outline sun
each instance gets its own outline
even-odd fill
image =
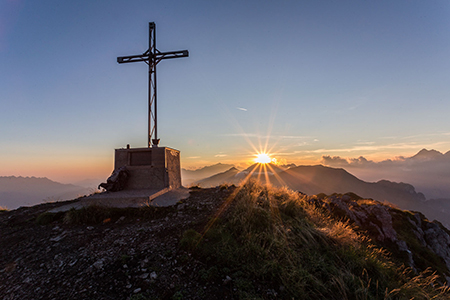
[[[255,163],[266,164],[272,162],[272,158],[266,153],[260,153],[258,154],[257,154],[255,159],[254,160]]]

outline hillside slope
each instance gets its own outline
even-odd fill
[[[51,214],[44,212],[63,203],[50,203],[0,213],[0,294],[6,299],[280,299],[409,299],[413,297],[450,299],[447,288],[443,284],[450,273],[449,232],[438,223],[428,221],[420,214],[398,210],[375,201],[361,199],[354,194],[329,196],[305,196],[289,190],[265,187],[250,181],[245,186],[207,189],[192,189],[190,197],[174,206],[165,208],[117,209],[94,207],[65,213]]]

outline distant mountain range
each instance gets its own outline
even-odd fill
[[[203,167],[198,169],[192,170],[182,168],[181,171],[182,179],[182,183],[184,186],[188,186],[197,181],[211,176],[225,171],[235,166],[228,164],[217,163],[219,164],[217,164]]]
[[[362,179],[366,181],[377,181],[383,179],[400,182],[407,182],[415,186],[415,188],[423,193],[427,199],[450,198],[450,150],[444,154],[433,149],[432,150],[422,149],[416,154],[410,157],[399,157],[378,162],[371,161],[363,157],[355,158],[342,158],[338,156],[322,156],[321,164],[332,167],[343,168]]]
[[[450,159],[450,151],[448,151],[444,154],[436,150],[432,149],[433,150],[422,149],[415,155],[410,158],[410,159],[415,160],[430,161],[428,160]]]
[[[327,194],[352,192],[362,197],[389,202],[403,209],[422,211],[428,218],[440,220],[448,226],[450,214],[450,151],[444,154],[435,150],[423,149],[416,154],[407,158],[403,157],[379,162],[374,162],[361,157],[353,159],[346,159],[339,157],[322,156],[322,165],[310,166],[298,166],[292,165],[282,166],[271,164],[264,165],[255,164],[242,171],[229,164],[217,164],[194,170],[181,169],[183,186],[198,184],[203,187],[217,186],[223,183],[237,184],[247,178],[254,178],[264,182],[269,181],[272,185],[283,186],[311,195],[322,193]],[[88,180],[75,185],[57,183],[46,178],[24,177],[0,177],[0,206],[5,206],[11,209],[26,205],[32,205],[46,201],[51,201],[76,198],[78,196],[91,193],[93,189],[85,186],[98,186],[99,180]]]
[[[80,196],[92,193],[92,189],[90,189],[70,184],[64,184],[53,181],[47,178],[23,177],[7,176],[9,177],[0,177],[0,206],[10,209],[14,209],[23,206],[30,206],[47,201],[54,201],[75,199]]]
[[[335,193],[339,193],[343,194],[349,192],[355,193],[362,197],[374,199],[380,201],[387,201],[402,206],[408,204],[411,200],[425,202],[425,196],[421,193],[417,193],[412,185],[403,183],[398,183],[382,180],[375,183],[364,182],[343,169],[327,167],[321,165],[311,166],[298,166],[287,169],[283,169],[271,164],[263,165],[254,164],[245,170],[240,172],[234,167],[226,171],[196,182],[201,186],[207,187],[216,186],[223,183],[238,184],[243,180],[247,178],[253,178],[263,182],[269,182],[273,185],[278,186],[285,186],[291,189],[310,195],[322,193],[329,195]]]
[[[203,187],[217,186],[223,183],[238,184],[246,179],[252,178],[264,182],[268,181],[275,186],[285,186],[291,189],[310,195],[316,195],[322,193],[327,195],[336,194],[354,193],[363,198],[369,198],[383,202],[388,202],[403,209],[423,212],[431,220],[437,219],[450,229],[450,200],[443,199],[427,201],[423,193],[417,192],[414,186],[410,184],[393,182],[386,180],[381,180],[377,182],[366,182],[359,179],[342,168],[333,168],[320,165],[312,166],[299,166],[285,169],[269,164],[265,167],[255,164],[245,170],[240,172],[233,167],[226,171],[195,182]]]

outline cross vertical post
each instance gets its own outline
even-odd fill
[[[148,95],[149,99],[148,114],[148,147],[151,147],[152,145],[157,146],[159,145],[159,141],[157,133],[157,99],[156,76],[156,44],[155,23],[151,22],[149,24],[149,47],[151,58],[151,62],[148,63],[149,67],[149,88]],[[154,134],[154,139],[152,140],[153,132]],[[152,111],[152,106],[154,108]]]
[[[119,64],[143,61],[149,65],[148,102],[148,147],[158,147],[159,141],[157,133],[157,99],[156,66],[161,60],[182,57],[188,57],[189,53],[188,50],[164,52],[161,52],[156,49],[156,27],[154,22],[149,22],[149,49],[141,55],[137,55],[117,57],[117,61]]]

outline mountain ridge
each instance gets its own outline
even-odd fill
[[[450,150],[444,154],[439,151],[433,149],[429,150],[424,148],[419,151],[415,154],[409,157],[400,156],[393,159],[388,159],[377,162],[367,159],[361,156],[358,158],[345,158],[337,156],[332,156],[322,155],[321,164],[332,167],[341,167],[362,179],[366,181],[375,182],[383,179],[398,182],[407,182],[413,185],[416,189],[421,191],[426,196],[428,200],[439,198],[450,198],[450,186],[448,183],[450,176]]]
[[[191,170],[183,168],[181,168],[182,182],[183,186],[188,186],[192,184],[194,182],[213,175],[219,173],[223,172],[234,166],[234,165],[218,163],[216,164],[202,167],[197,169]]]
[[[9,209],[14,209],[26,205],[33,205],[47,201],[52,201],[73,199],[83,195],[92,193],[92,190],[87,188],[82,187],[71,184],[65,184],[53,181],[45,177],[37,177],[7,176],[0,176],[0,206],[5,206]]]
[[[420,211],[432,220],[437,220],[441,222],[448,228],[450,228],[450,202],[444,200],[436,201],[427,200],[423,193],[416,191],[415,187],[408,183],[398,182],[394,182],[387,180],[380,180],[376,182],[365,182],[347,171],[343,168],[333,168],[321,165],[313,166],[297,166],[268,177],[272,185],[280,187],[285,186],[291,189],[310,195],[318,194],[322,193],[327,195],[336,194],[354,193],[362,197],[390,203],[402,209]],[[228,178],[225,173],[220,176],[207,178],[198,182],[199,186],[206,187],[216,186],[225,183],[230,184],[239,184],[242,180],[251,178],[241,172],[236,173],[229,173]],[[262,182],[266,182],[266,177],[260,174],[251,176],[258,179]]]

